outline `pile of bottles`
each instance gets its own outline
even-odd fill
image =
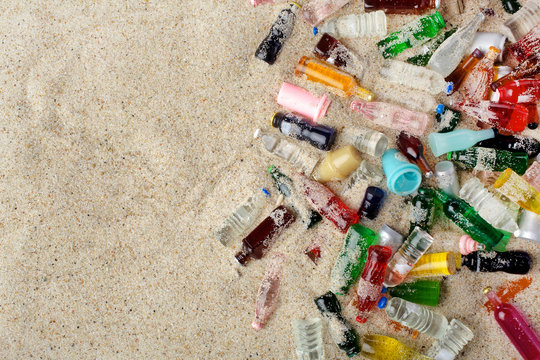
[[[321,260],[335,263],[328,276],[328,292],[313,300],[322,318],[297,319],[293,323],[298,359],[324,359],[323,330],[325,322],[336,345],[350,357],[360,354],[369,359],[454,359],[475,335],[461,319],[450,319],[430,308],[438,305],[442,277],[451,276],[464,268],[474,272],[504,272],[523,276],[530,271],[531,255],[524,251],[506,251],[513,236],[540,243],[540,141],[519,133],[537,128],[540,94],[540,4],[536,1],[501,0],[512,42],[505,49],[506,35],[479,31],[486,20],[498,21],[492,9],[481,9],[472,18],[460,17],[460,26],[449,28],[439,10],[439,0],[364,0],[365,13],[328,18],[347,4],[350,0],[311,0],[303,7],[294,1],[282,9],[254,56],[272,66],[289,38],[293,36],[296,18],[300,14],[318,39],[310,56],[302,56],[293,69],[298,83],[313,82],[340,98],[354,98],[349,107],[369,123],[397,132],[393,138],[379,131],[362,126],[337,129],[323,123],[331,105],[331,94],[315,94],[287,80],[281,84],[276,102],[284,108],[269,116],[270,128],[255,130],[254,138],[279,166],[269,164],[267,171],[275,190],[255,191],[226,218],[214,236],[225,246],[241,246],[234,259],[242,266],[265,256],[297,219],[300,231],[313,232],[319,222],[327,220],[344,236],[342,249],[335,260],[315,241],[304,252],[315,265]],[[524,359],[540,359],[540,338],[522,312],[511,304],[502,302],[495,291],[488,287],[483,290],[495,309],[495,319]],[[261,330],[278,307],[282,270],[287,263],[285,254],[274,252],[270,257],[259,288],[252,327]],[[424,355],[390,336],[357,332],[377,308],[384,309],[387,318],[436,339]],[[384,211],[386,198],[400,196],[408,207],[408,230],[405,235],[385,224],[378,232],[366,226]],[[429,249],[437,239],[431,228],[443,215],[460,229],[454,248],[435,253]],[[406,88],[413,100],[409,102],[364,88],[360,83],[366,73],[378,73],[385,84]],[[345,45],[344,40],[358,37],[371,37],[383,60],[381,69]],[[418,14],[415,20],[388,34],[386,16],[393,14]],[[351,321],[342,312],[342,302],[356,308],[356,318]],[[463,2],[448,0],[453,17],[461,14]],[[461,118],[472,119],[478,129],[458,128]],[[402,61],[398,59],[406,49],[417,54]],[[274,0],[251,0],[252,5],[279,2]],[[471,170],[460,185],[459,174]],[[278,199],[268,210],[273,193]],[[428,161],[427,151],[439,162]],[[415,100],[416,93],[428,100]]]

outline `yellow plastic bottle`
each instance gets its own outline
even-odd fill
[[[535,189],[525,180],[511,169],[506,169],[496,181],[493,186],[501,192],[505,196],[525,209],[540,215],[540,193]]]
[[[393,338],[381,335],[373,334],[368,334],[363,336],[363,339],[361,355],[369,359],[376,360],[432,360],[432,359],[421,354],[406,346],[399,341]]]
[[[461,255],[453,252],[443,252],[437,253],[426,254],[421,257],[414,267],[407,276],[416,277],[445,276],[454,274],[461,266]]]
[[[337,95],[344,97],[355,95],[366,101],[371,101],[374,96],[372,92],[359,86],[357,80],[351,75],[346,73],[331,65],[321,61],[304,56],[300,60],[295,69],[295,75],[314,82],[320,83],[332,88]]]
[[[313,177],[318,181],[322,183],[337,180],[342,180],[348,177],[352,172],[358,168],[362,160],[360,153],[353,145],[348,145],[328,153],[327,155],[317,167],[314,172]]]

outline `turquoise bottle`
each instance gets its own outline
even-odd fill
[[[467,129],[460,129],[449,132],[443,133],[431,133],[428,137],[428,141],[435,158],[451,151],[456,151],[468,149],[477,143],[484,140],[490,139],[495,137],[495,131],[492,129],[480,130],[476,131]]]

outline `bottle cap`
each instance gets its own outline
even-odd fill
[[[235,256],[235,258],[240,265],[245,266],[249,259],[249,255],[242,251],[239,251]]]
[[[483,53],[480,49],[476,48],[472,53],[473,57],[478,58],[476,59],[481,59],[483,57]]]
[[[499,90],[495,90],[494,92],[493,90],[490,98],[491,102],[493,102],[498,103],[500,98],[500,94]]]
[[[361,87],[358,87],[356,90],[356,95],[362,99],[369,102],[373,100],[374,94],[370,91]]]
[[[386,297],[381,297],[377,304],[378,308],[383,309],[386,307],[388,301]]]
[[[384,286],[382,286],[381,293],[383,294],[387,293],[387,288]]]
[[[296,5],[300,10],[302,7],[302,6],[295,2],[291,1],[290,4]]]
[[[454,86],[453,82],[447,82],[447,86],[445,90],[445,91],[447,95],[451,94],[453,91]]]
[[[514,234],[516,237],[528,239],[540,243],[540,216],[533,212],[523,209],[520,216],[518,221],[519,229]]]
[[[397,149],[387,149],[382,157],[383,170],[387,178],[387,185],[390,191],[398,195],[404,196],[412,193],[418,189],[422,181],[422,174],[418,166],[409,162]]]
[[[271,197],[271,195],[269,191],[265,188],[263,188],[261,189],[263,193],[264,193],[266,197]]]
[[[272,165],[268,168],[268,172],[271,173],[272,172],[275,167],[276,169],[276,166],[275,165]]]
[[[313,35],[317,35],[319,30],[318,29],[317,27],[313,27]]]
[[[491,291],[492,291],[492,288],[489,286],[483,289],[483,293],[486,294]]]
[[[438,104],[436,108],[436,112],[439,114],[442,114],[443,113],[445,109],[445,105],[443,104]]]

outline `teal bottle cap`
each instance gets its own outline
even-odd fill
[[[387,185],[390,191],[398,195],[404,196],[415,192],[419,187],[422,181],[422,174],[418,166],[409,162],[397,149],[389,149],[383,154],[382,159],[383,170],[387,178]]]

